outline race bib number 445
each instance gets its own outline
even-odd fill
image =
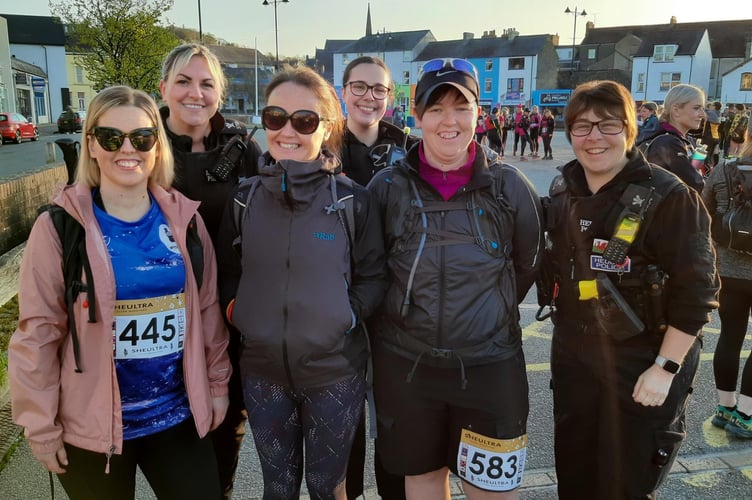
[[[184,338],[186,327],[185,297],[183,293],[164,296],[144,299],[120,300],[116,301],[113,329],[113,346],[115,359],[147,359],[183,351]]]
[[[486,437],[463,428],[458,452],[457,463],[458,476],[476,487],[489,491],[510,491],[520,486],[523,479],[528,439],[527,434],[513,439],[497,439]]]

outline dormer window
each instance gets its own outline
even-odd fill
[[[674,44],[668,44],[666,45],[658,45],[654,46],[654,52],[653,56],[655,62],[673,62],[678,46]]]

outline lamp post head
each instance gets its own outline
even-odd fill
[[[269,4],[268,0],[264,0],[262,4],[262,5],[266,6],[270,5]]]
[[[578,12],[578,8],[576,6],[574,11],[572,11],[568,6],[563,13],[578,15],[584,16],[588,15],[584,9],[580,12]]]

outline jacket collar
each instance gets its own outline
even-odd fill
[[[338,173],[341,169],[339,159],[324,148],[317,159],[310,161],[282,160],[276,161],[267,151],[262,158],[263,165],[258,169],[262,185],[276,197],[283,200],[291,206],[308,204],[312,201],[315,195],[324,184],[330,181],[330,176]]]
[[[651,168],[642,155],[634,146],[631,151],[627,153],[628,161],[624,168],[612,179],[601,188],[599,193],[612,188],[617,185],[639,182],[652,178],[652,173]],[[591,194],[585,177],[584,169],[577,159],[575,159],[565,165],[560,169],[568,187],[577,196],[588,196]]]

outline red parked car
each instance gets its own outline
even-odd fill
[[[0,136],[3,142],[7,142],[12,141],[18,144],[24,139],[29,139],[35,142],[39,137],[39,132],[37,126],[29,121],[20,113],[0,112]]]

